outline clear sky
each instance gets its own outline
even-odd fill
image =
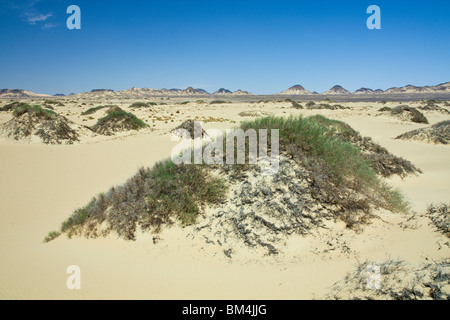
[[[345,1],[273,1],[259,0],[221,1],[186,1],[42,0],[0,0],[0,88],[26,89],[39,93],[77,93],[99,88],[122,90],[133,87],[160,88],[184,88],[191,86],[212,92],[222,87],[232,90],[242,89],[258,94],[268,94],[280,92],[297,83],[311,91],[323,92],[338,83],[350,91],[363,87],[386,89],[393,86],[416,85],[432,85],[450,81],[450,0],[408,1],[361,0]],[[74,4],[81,8],[81,30],[70,30],[66,27],[67,7]],[[368,6],[374,4],[381,8],[381,30],[369,30],[366,26]]]

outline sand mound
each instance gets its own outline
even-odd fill
[[[351,300],[450,300],[450,259],[446,259],[431,264],[427,264],[420,268],[415,268],[401,260],[390,260],[379,263],[375,262],[367,262],[360,264],[354,272],[347,275],[345,279],[335,284],[331,293],[326,298],[328,299]],[[378,285],[374,276],[376,272],[379,276],[379,280]]]
[[[127,239],[134,239],[137,228],[157,231],[164,225],[180,220],[185,224],[197,223],[193,234],[221,247],[227,256],[232,256],[237,243],[261,251],[265,254],[276,254],[282,251],[288,236],[294,233],[304,235],[313,229],[323,226],[325,220],[343,220],[347,227],[358,231],[373,215],[373,210],[379,208],[404,213],[406,206],[400,194],[392,190],[380,180],[354,147],[336,136],[315,118],[286,118],[266,117],[242,124],[240,128],[280,128],[280,153],[278,170],[271,175],[262,175],[260,165],[214,165],[210,166],[188,165],[177,166],[169,160],[149,169],[143,169],[125,184],[93,199],[89,205],[76,211],[60,231],[74,234],[95,237],[114,231]],[[204,217],[201,221],[197,220],[204,212]]]
[[[325,103],[315,104],[317,103],[311,103],[311,102],[306,104],[306,108],[312,110],[326,110],[324,109],[331,110],[338,110],[351,109],[348,107],[346,107],[338,104],[332,105]]]
[[[282,252],[289,235],[294,234],[306,235],[314,229],[325,226],[324,221],[337,219],[346,222],[348,227],[357,229],[371,217],[369,203],[374,200],[361,193],[355,193],[354,190],[333,188],[327,180],[326,174],[319,175],[314,171],[301,166],[294,160],[282,155],[279,172],[272,176],[262,176],[259,167],[252,167],[242,175],[237,175],[231,170],[219,171],[231,185],[226,202],[215,205],[209,207],[206,217],[196,227],[191,236],[204,238],[206,242],[220,246],[226,255],[230,257],[237,251],[236,245],[241,243],[254,249],[261,250],[263,254],[277,254]]]
[[[448,237],[450,237],[450,205],[442,203],[443,204],[435,205],[430,205],[427,210],[427,215],[438,230],[442,231]]]
[[[99,119],[97,123],[92,127],[92,130],[97,133],[103,135],[111,136],[119,132],[125,132],[135,130],[139,130],[148,127],[141,119],[137,118],[134,114],[130,113],[124,111],[118,107],[112,107],[107,111],[107,115],[104,117]]]
[[[450,141],[450,120],[440,122],[428,128],[417,129],[403,134],[394,139],[412,140],[423,141],[428,143],[441,144],[448,144]]]
[[[429,123],[426,117],[419,111],[416,108],[410,107],[406,105],[396,106],[391,112],[391,115],[396,117],[403,121],[409,121],[417,123],[423,123],[427,124]]]
[[[121,109],[116,105],[101,105],[103,106],[99,106],[91,108],[82,113],[81,115],[90,115],[95,113],[100,110],[105,109],[109,109],[106,111],[110,112],[115,111],[120,111]]]
[[[238,115],[242,117],[259,117],[269,115],[270,113],[264,111],[258,110],[254,111],[244,111],[239,113]]]
[[[20,141],[26,141],[30,142],[36,139],[46,144],[71,144],[80,141],[80,134],[84,134],[88,135],[91,129],[76,124],[50,110],[44,109],[38,106],[31,106],[24,104],[17,104],[14,110],[14,118],[6,123],[0,126],[0,136]]]
[[[450,114],[450,111],[449,111],[446,109],[437,105],[434,105],[430,104],[432,105],[421,106],[417,108],[424,111],[433,111],[438,112],[444,114]]]
[[[12,111],[17,108],[19,107],[30,106],[26,103],[20,102],[13,102],[11,103],[6,105],[0,108],[0,111]]]
[[[195,121],[191,119],[190,119],[183,121],[180,125],[170,131],[177,136],[183,137],[185,134],[189,135],[185,138],[192,139],[195,137]],[[201,139],[202,137],[206,137],[208,136],[205,130],[201,128]],[[200,132],[200,130],[201,126],[198,127],[198,132]]]

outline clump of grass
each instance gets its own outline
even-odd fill
[[[221,100],[214,100],[209,103],[211,104],[225,104],[229,102],[222,100]]]
[[[243,130],[253,129],[257,130],[275,128],[279,129],[280,148],[286,150],[294,148],[308,153],[315,157],[320,157],[329,170],[341,181],[347,175],[352,175],[363,180],[371,180],[375,175],[359,155],[358,150],[349,143],[333,137],[332,132],[321,125],[313,118],[292,117],[286,118],[270,116],[241,124]]]
[[[450,238],[450,205],[443,203],[442,203],[438,205],[430,204],[427,209],[427,214],[431,220],[438,230],[442,231],[446,236]]]
[[[398,175],[403,178],[409,174],[421,173],[420,169],[416,168],[412,163],[402,158],[396,156],[392,154],[386,149],[372,141],[372,139],[367,137],[363,137],[356,131],[347,124],[341,121],[329,119],[321,115],[317,115],[310,117],[333,132],[333,135],[347,142],[349,142],[360,150],[362,156],[365,160],[377,174],[387,178],[393,175]]]
[[[310,100],[307,104],[306,102],[306,107],[309,108],[315,105],[315,102],[311,101]]]
[[[341,138],[337,133],[344,134],[355,130],[343,123],[320,116],[305,118],[292,116],[288,118],[269,116],[240,124],[243,130],[254,129],[258,132],[259,129],[279,129],[280,152],[285,152],[302,164],[307,166],[313,174],[312,179],[317,182],[317,199],[324,202],[331,202],[341,205],[349,211],[358,210],[369,211],[370,203],[381,206],[396,212],[407,212],[409,208],[400,193],[389,186],[380,179],[371,167],[369,162],[363,157],[359,148]],[[353,195],[363,193],[368,197],[364,199],[358,199]]]
[[[23,114],[28,113],[40,119],[47,120],[53,120],[57,114],[54,111],[42,108],[41,106],[37,105],[20,104],[20,105],[15,108],[13,112],[13,116],[17,118],[18,117],[22,116]]]
[[[52,100],[46,100],[45,99],[44,104],[55,105],[60,106],[64,106],[64,104],[58,101]]]
[[[83,115],[90,115],[102,109],[109,108],[118,107],[115,105],[101,105],[103,106],[99,106],[91,108],[86,111],[80,114]]]
[[[204,165],[175,165],[170,159],[158,163],[151,169],[140,169],[138,173],[126,182],[123,186],[111,188],[108,192],[92,199],[88,205],[77,210],[62,224],[60,232],[67,233],[69,237],[76,235],[83,235],[91,237],[97,237],[115,231],[123,238],[133,240],[138,226],[145,231],[160,231],[163,225],[170,225],[177,221],[183,226],[193,224],[201,213],[205,204],[218,202],[224,199],[227,188],[225,182],[222,178],[213,176]],[[99,232],[99,228],[102,223],[106,224],[105,230]]]
[[[150,102],[136,102],[131,105],[130,104],[130,108],[148,108],[148,107],[156,105],[156,103]]]
[[[61,232],[64,232],[77,225],[79,225],[83,223],[89,216],[91,211],[96,203],[96,198],[95,198],[91,200],[89,204],[83,207],[76,210],[75,211],[67,220],[63,222],[61,228]]]
[[[157,164],[150,173],[154,183],[151,191],[147,197],[150,204],[154,211],[163,214],[175,215],[183,225],[194,224],[200,212],[200,205],[203,203],[211,203],[216,202],[223,198],[226,189],[224,181],[220,179],[207,177],[205,169],[203,167],[192,165],[187,165],[177,166],[171,161],[166,161]]]
[[[426,117],[421,112],[414,108],[407,105],[400,105],[391,110],[391,114],[394,115],[400,115],[404,113],[405,112],[409,112],[411,115],[411,121],[413,122],[420,123],[429,124],[429,123]]]
[[[192,102],[190,101],[184,101],[179,104],[183,105],[186,105]]]
[[[104,117],[99,119],[96,125],[97,126],[101,126],[109,122],[114,121],[122,121],[126,123],[128,125],[134,130],[139,130],[139,129],[147,127],[147,125],[140,119],[133,114],[122,110],[118,111],[114,111],[109,113]]]
[[[0,111],[9,111],[13,110],[18,107],[23,106],[29,106],[29,104],[23,102],[19,102],[18,101],[14,102],[7,104],[4,106],[0,108]],[[12,99],[11,101],[13,101]]]
[[[391,112],[392,110],[392,108],[388,107],[383,107],[377,111],[382,112]]]
[[[49,232],[47,236],[44,239],[44,243],[45,243],[49,242],[55,239],[60,236],[61,233],[56,231],[51,231],[53,232]]]

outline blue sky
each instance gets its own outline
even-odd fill
[[[302,84],[307,90],[322,92],[338,84],[351,91],[363,87],[386,89],[390,87],[408,85],[431,85],[450,81],[450,1],[364,1],[267,1],[263,0],[217,1],[181,1],[31,0],[18,1],[2,0],[0,4],[0,88],[25,89],[40,93],[76,93],[98,88],[122,90],[134,87],[163,88],[184,88],[191,86],[212,92],[222,87],[232,90],[242,89],[258,94],[268,94],[282,91],[295,84]],[[382,30],[370,30],[366,27],[367,7],[374,4],[381,8]],[[81,8],[81,30],[67,30],[67,7],[74,4]]]

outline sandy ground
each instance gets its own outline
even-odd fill
[[[397,135],[426,125],[403,122],[376,111],[383,106],[378,103],[346,103],[352,110],[303,111],[291,108],[289,103],[240,103],[212,105],[191,103],[183,105],[170,101],[164,101],[168,105],[159,105],[149,110],[134,110],[136,115],[147,121],[151,128],[132,134],[124,134],[112,137],[90,137],[75,145],[57,146],[0,141],[0,299],[290,299],[320,298],[329,291],[331,286],[362,261],[401,258],[417,265],[437,258],[450,257],[450,247],[444,243],[449,240],[438,233],[423,214],[429,203],[450,202],[450,146],[434,145],[416,141],[393,140]],[[170,130],[187,118],[197,117],[214,121],[205,124],[205,128],[231,129],[246,118],[237,115],[243,111],[262,111],[278,115],[301,114],[310,115],[318,113],[347,122],[363,135],[371,137],[394,154],[408,159],[423,171],[423,175],[391,179],[390,183],[401,189],[411,203],[416,218],[384,212],[360,233],[346,229],[342,223],[329,222],[329,229],[322,229],[307,237],[292,236],[284,253],[274,257],[242,256],[231,260],[201,240],[188,238],[191,228],[173,227],[162,232],[160,241],[154,245],[151,234],[140,234],[135,242],[118,239],[114,236],[92,240],[81,238],[68,239],[64,236],[44,245],[43,240],[49,231],[55,230],[75,209],[84,205],[94,196],[124,182],[142,166],[151,166],[158,161],[168,157],[175,143],[170,140]],[[105,104],[117,104],[125,109],[134,101],[80,101],[69,97],[63,100],[65,107],[54,107],[57,112],[80,124],[91,125],[104,114],[102,110],[89,117],[79,115],[90,107]],[[81,290],[68,290],[66,268],[74,264],[81,268]],[[431,124],[450,119],[450,116],[432,112],[424,112]],[[8,121],[12,115],[3,111],[0,115],[0,124]]]

